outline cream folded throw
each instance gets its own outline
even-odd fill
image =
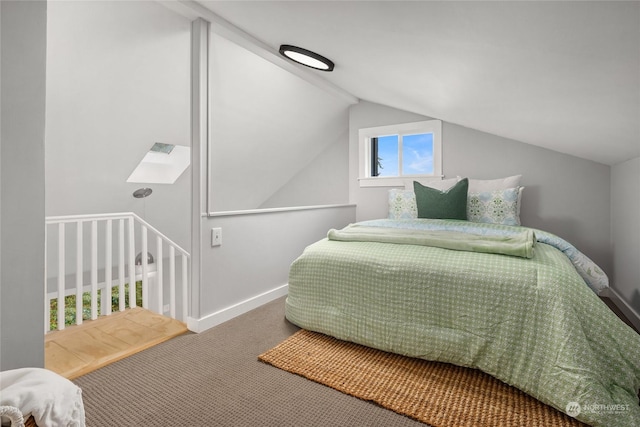
[[[340,230],[331,229],[328,233],[328,240],[376,242],[430,246],[454,250],[500,254],[528,258],[532,258],[536,239],[534,232],[530,229],[526,229],[520,232],[505,236],[499,235],[484,235],[468,233],[458,231],[438,230],[423,230],[362,226],[355,223]]]

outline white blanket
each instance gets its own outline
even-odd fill
[[[22,413],[25,420],[31,415],[39,427],[55,426],[66,427],[85,427],[85,415],[81,389],[67,379],[49,370],[37,368],[22,368],[0,372],[0,405],[18,408]]]

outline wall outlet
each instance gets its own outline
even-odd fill
[[[220,228],[212,228],[211,233],[211,246],[213,247],[220,246],[222,243],[222,229]]]

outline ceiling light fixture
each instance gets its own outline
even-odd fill
[[[334,63],[330,60],[314,52],[298,47],[290,45],[281,45],[279,50],[280,54],[293,61],[311,68],[329,72],[334,69]]]

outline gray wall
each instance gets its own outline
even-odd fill
[[[526,187],[523,193],[521,215],[523,225],[546,230],[566,239],[591,258],[610,275],[612,274],[610,194],[610,167],[597,163],[445,122],[443,126],[443,172],[446,177],[460,176],[481,179],[499,178],[517,174],[523,174],[522,184]],[[357,203],[357,221],[386,217],[388,188],[360,188],[357,181],[358,167],[358,129],[362,128],[429,119],[426,117],[363,101],[350,109],[350,190],[351,202]]]
[[[612,222],[614,271],[612,287],[636,312],[640,314],[640,193],[639,189],[640,181],[640,157],[612,166],[611,188],[612,200]]]
[[[0,5],[1,25],[1,101],[0,170],[1,200],[0,226],[2,235],[0,253],[0,371],[24,367],[44,367],[43,304],[44,248],[44,189],[45,185],[44,166],[45,90],[47,2],[1,1]]]
[[[155,141],[190,146],[190,21],[156,2],[63,2],[49,3],[47,41],[46,216],[133,211],[188,251],[190,244],[190,168],[173,185],[126,183],[127,178]],[[146,186],[153,188],[153,194],[145,200],[132,198],[133,190]]]

